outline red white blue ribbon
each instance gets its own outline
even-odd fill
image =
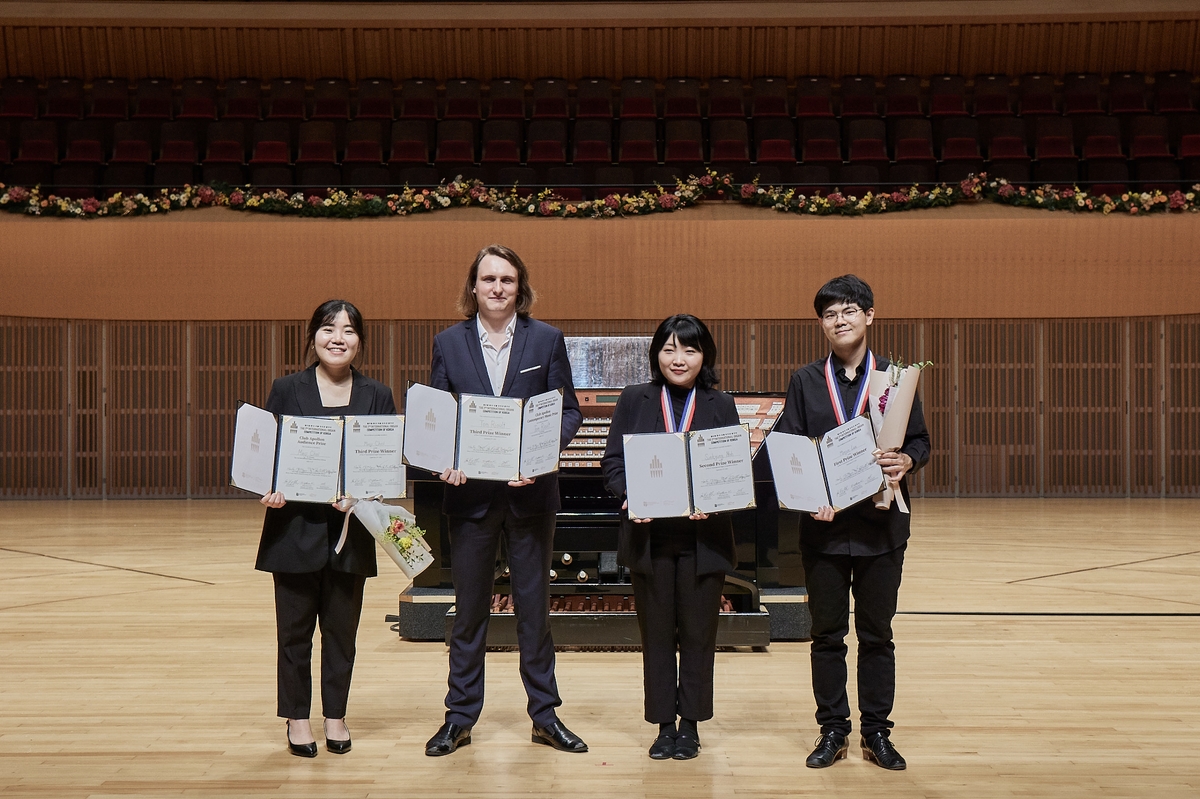
[[[875,359],[872,352],[868,349],[864,363],[865,368],[861,376],[862,381],[857,398],[852,409],[852,413],[848,415],[837,386],[834,370],[832,353],[828,356],[825,366],[825,376],[831,402],[839,425],[845,424],[849,419],[857,417],[866,411],[869,399],[869,386],[870,374],[875,368]]]
[[[687,396],[683,410],[681,422],[677,431],[674,416],[672,400],[668,388],[664,385],[661,390],[661,399],[665,428],[667,433],[684,432],[689,430],[694,416],[695,406],[696,389],[694,386]]]

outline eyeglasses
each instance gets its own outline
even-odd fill
[[[853,307],[849,307],[838,311],[829,310],[824,313],[821,318],[823,322],[828,325],[835,324],[840,317],[849,323],[852,323],[860,313],[864,313],[861,308]]]

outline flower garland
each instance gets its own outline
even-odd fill
[[[84,218],[146,215],[215,205],[250,212],[325,218],[405,216],[457,207],[481,207],[500,213],[539,217],[582,218],[622,217],[674,212],[714,199],[730,199],[784,213],[853,216],[955,205],[983,200],[1014,206],[1084,213],[1127,213],[1200,212],[1200,183],[1187,192],[1124,193],[1118,197],[1095,195],[1079,189],[1032,188],[1012,185],[1002,178],[989,180],[986,174],[972,175],[955,186],[943,184],[924,191],[915,185],[904,191],[867,193],[860,197],[839,191],[806,196],[795,188],[763,187],[756,181],[736,186],[731,175],[708,170],[704,175],[678,179],[675,186],[581,201],[570,201],[549,190],[522,193],[518,187],[501,189],[459,178],[431,189],[406,188],[401,192],[382,196],[359,191],[330,190],[323,195],[203,185],[129,195],[117,193],[106,199],[70,199],[42,193],[40,189],[0,185],[0,210],[27,215]]]

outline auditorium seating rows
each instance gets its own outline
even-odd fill
[[[54,186],[60,195],[81,197],[203,181],[272,188],[355,187],[381,194],[402,185],[427,186],[459,174],[497,185],[552,186],[571,200],[666,183],[706,166],[767,183],[850,191],[955,181],[984,170],[1019,183],[1088,184],[1095,193],[1178,188],[1200,181],[1200,87],[1188,73],[1172,72],[1148,76],[1138,73],[1001,76],[850,76],[836,81],[823,77],[696,80],[692,78],[564,81],[556,78],[445,81],[365,79],[355,84],[339,79],[228,80],[99,80],[5,78],[0,86],[0,180],[10,184]]]

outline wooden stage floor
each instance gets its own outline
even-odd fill
[[[1183,500],[919,500],[896,628],[899,669],[895,740],[910,770],[890,774],[853,756],[822,772],[802,767],[814,737],[807,643],[774,644],[767,653],[723,652],[717,655],[716,718],[700,727],[704,749],[694,762],[653,762],[645,756],[653,731],[642,719],[639,654],[562,652],[557,660],[563,720],[590,743],[591,753],[575,757],[532,745],[514,653],[489,654],[488,704],[470,746],[447,758],[425,758],[422,744],[441,722],[446,670],[445,646],[400,641],[385,622],[405,582],[385,559],[381,577],[369,582],[349,717],[355,750],[304,761],[285,752],[283,723],[274,717],[274,635],[270,578],[252,569],[262,511],[251,501],[5,502],[0,521],[0,793],[7,797],[405,797],[562,795],[576,797],[884,796],[889,797],[1196,797],[1200,792],[1200,543],[1195,531],[1200,502]]]

